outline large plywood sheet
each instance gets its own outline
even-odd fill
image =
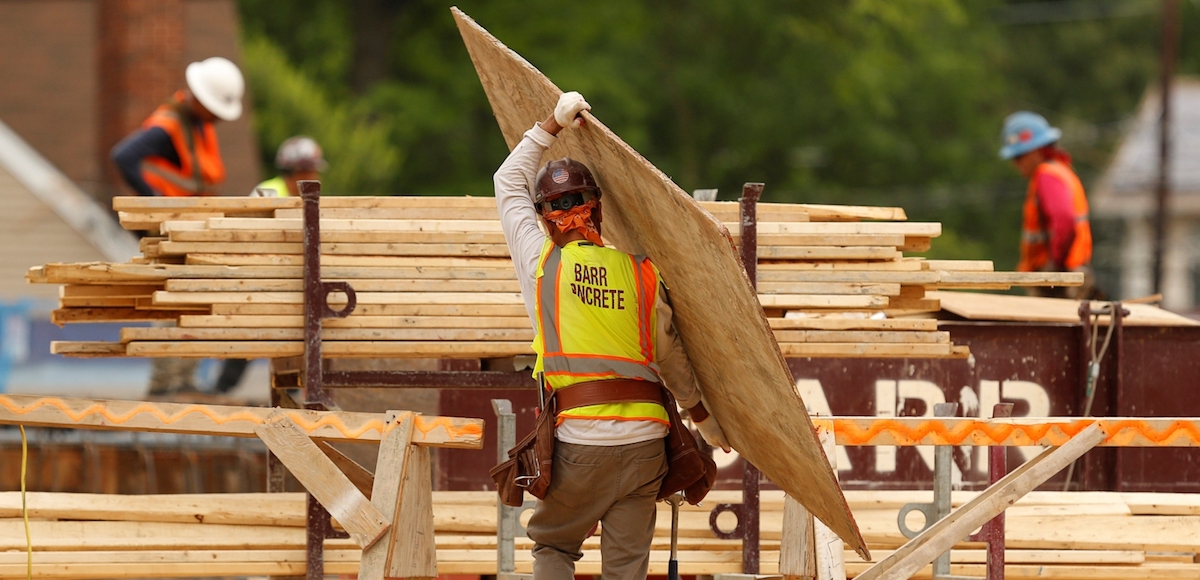
[[[1067,323],[1079,323],[1079,300],[966,292],[955,292],[939,291],[926,293],[926,298],[939,299],[942,309],[970,320]],[[1123,319],[1123,324],[1131,326],[1196,326],[1196,321],[1148,304],[1122,304],[1131,313]],[[1098,308],[1107,303],[1093,302],[1093,308]],[[1107,324],[1108,317],[1101,317],[1101,324]]]
[[[726,228],[668,178],[589,113],[584,127],[563,132],[545,159],[569,156],[589,165],[604,193],[604,235],[624,251],[646,254],[657,264],[670,288],[678,329],[712,412],[719,419],[734,448],[865,557],[867,550],[825,455]],[[516,146],[524,132],[551,113],[561,91],[538,70],[457,9],[451,9],[509,147]]]

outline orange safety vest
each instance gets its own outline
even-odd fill
[[[172,102],[160,106],[142,125],[143,130],[153,127],[162,128],[170,137],[179,158],[179,166],[162,157],[152,156],[144,159],[141,166],[143,178],[152,189],[170,197],[209,196],[216,194],[215,186],[225,180],[225,169],[221,159],[217,137],[213,124],[209,122],[200,123],[198,127],[183,118],[179,110],[184,95],[181,90],[173,96]]]
[[[1092,251],[1092,238],[1088,216],[1089,209],[1084,189],[1078,177],[1066,164],[1058,161],[1047,161],[1037,166],[1029,183],[1023,214],[1022,238],[1020,247],[1021,259],[1017,267],[1018,271],[1027,272],[1040,271],[1050,260],[1049,237],[1040,209],[1036,189],[1038,180],[1041,175],[1048,173],[1061,179],[1070,188],[1075,218],[1075,236],[1066,259],[1066,263],[1059,265],[1067,271],[1090,263]]]
[[[649,259],[594,245],[589,242],[571,242],[561,249],[547,239],[539,263],[537,285],[538,332],[533,345],[539,357],[534,372],[542,372],[546,386],[553,390],[588,381],[616,379],[633,379],[661,383],[658,366],[655,360],[657,291],[660,283],[658,272]],[[584,406],[559,413],[559,419],[644,420],[670,424],[662,404],[631,402]]]

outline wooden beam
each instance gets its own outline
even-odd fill
[[[1024,495],[1104,440],[1104,432],[1094,425],[1084,430],[1060,447],[1049,449],[1019,467],[991,486],[973,500],[927,528],[900,549],[855,577],[859,580],[896,580],[907,579],[981,525],[1002,512]]]
[[[527,327],[520,328],[324,328],[321,335],[323,341],[434,341],[457,342],[488,341],[533,341],[534,331]],[[121,342],[140,341],[302,341],[304,337],[302,328],[191,328],[169,327],[129,327],[120,329]]]
[[[306,432],[292,422],[285,411],[279,410],[255,427],[255,433],[306,489],[343,527],[360,547],[366,549],[375,543],[393,523],[370,502],[308,436]]]
[[[332,443],[322,440],[315,440],[314,442],[320,450],[324,453],[367,499],[371,499],[374,482],[374,475],[367,469],[334,447]]]
[[[499,292],[520,293],[520,288],[517,280],[439,279],[351,279],[346,281],[358,292]],[[303,288],[303,281],[299,279],[174,279],[166,281],[165,286],[156,289],[176,292],[301,292]],[[325,277],[324,281],[335,281],[335,278]]]
[[[392,537],[405,530],[411,523],[399,519],[405,473],[410,466],[410,442],[413,432],[414,416],[389,412],[389,423],[396,425],[381,441],[377,458],[377,477],[373,485],[372,504],[380,511],[387,514],[396,525],[385,533],[384,540],[363,551],[359,574],[361,580],[383,580],[388,574],[388,561],[391,555]]]
[[[424,341],[328,341],[323,344],[323,355],[332,358],[362,358],[385,357],[420,358],[502,358],[533,353],[529,341],[486,341],[464,342]],[[124,354],[128,356],[163,357],[238,358],[270,358],[300,356],[303,351],[303,341],[135,341],[127,343]]]
[[[362,328],[407,329],[429,328],[436,329],[465,328],[484,329],[494,328],[521,329],[529,328],[530,323],[528,317],[448,316],[352,316],[341,319],[325,319],[322,324],[324,328]],[[181,328],[302,328],[304,318],[299,315],[191,315],[179,315],[178,322]],[[890,325],[826,326],[802,327],[809,328],[891,330],[936,330],[936,320],[903,322],[926,322],[934,324],[921,326],[909,325]],[[897,320],[869,321],[870,322],[901,322]],[[803,328],[800,326],[781,326],[781,328]]]
[[[242,437],[256,437],[254,430],[275,410],[269,408],[47,397],[0,395],[0,424],[48,427],[163,432]],[[333,411],[287,410],[285,415],[310,437],[334,441],[378,442],[385,428],[382,414]],[[419,416],[413,444],[441,447],[477,449],[482,447],[484,420],[449,417]]]

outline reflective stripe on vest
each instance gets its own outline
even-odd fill
[[[654,357],[655,335],[655,306],[659,281],[656,270],[648,259],[585,243],[572,242],[565,251],[547,240],[540,262],[537,284],[538,333],[533,346],[538,355],[537,370],[544,373],[546,384],[555,390],[581,382],[610,379],[638,379],[661,383]],[[669,421],[661,405],[649,403],[619,403],[587,406],[560,413],[560,418]]]
[[[1030,181],[1024,206],[1021,245],[1021,260],[1017,267],[1018,271],[1037,271],[1043,269],[1050,261],[1049,234],[1046,230],[1037,195],[1037,183],[1040,176],[1045,173],[1051,174],[1066,184],[1071,194],[1072,207],[1075,215],[1074,237],[1064,263],[1058,266],[1067,271],[1090,263],[1092,251],[1092,238],[1088,217],[1089,209],[1084,189],[1078,178],[1068,166],[1058,161],[1049,161],[1038,165]]]
[[[178,197],[216,194],[215,186],[225,180],[225,170],[220,156],[216,133],[212,123],[204,123],[194,126],[182,119],[177,109],[183,98],[182,93],[176,93],[173,104],[162,105],[142,124],[143,129],[154,127],[162,128],[169,136],[179,158],[178,166],[163,157],[153,156],[144,159],[141,166],[142,176],[150,187],[165,196]]]

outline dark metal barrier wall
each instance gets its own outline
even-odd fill
[[[824,415],[893,416],[932,416],[934,403],[957,402],[964,416],[986,415],[996,402],[1013,402],[1015,416],[1077,416],[1083,411],[1085,362],[1080,325],[944,322],[955,343],[968,345],[973,353],[970,359],[788,359],[792,373],[809,410]],[[1200,327],[1169,328],[1125,327],[1122,344],[1112,346],[1103,360],[1092,415],[1155,417],[1200,416]],[[1071,489],[1135,491],[1200,492],[1200,449],[1099,448],[1087,453],[1076,468]],[[838,457],[841,481],[846,489],[898,489],[931,488],[933,448],[851,447]],[[441,414],[492,418],[490,398],[510,398],[518,415],[518,436],[531,430],[536,399],[534,392],[511,390],[482,391],[448,390],[441,393]],[[464,490],[492,489],[486,472],[494,463],[494,442],[490,436],[483,451],[439,450],[439,482],[441,489]],[[955,450],[955,475],[967,490],[986,487],[986,451],[965,447]],[[742,479],[741,461],[718,452],[717,459],[723,466],[720,487],[740,490]],[[1015,466],[1038,451],[1009,448],[1009,466]],[[1065,474],[1060,473],[1042,489],[1062,489]]]

